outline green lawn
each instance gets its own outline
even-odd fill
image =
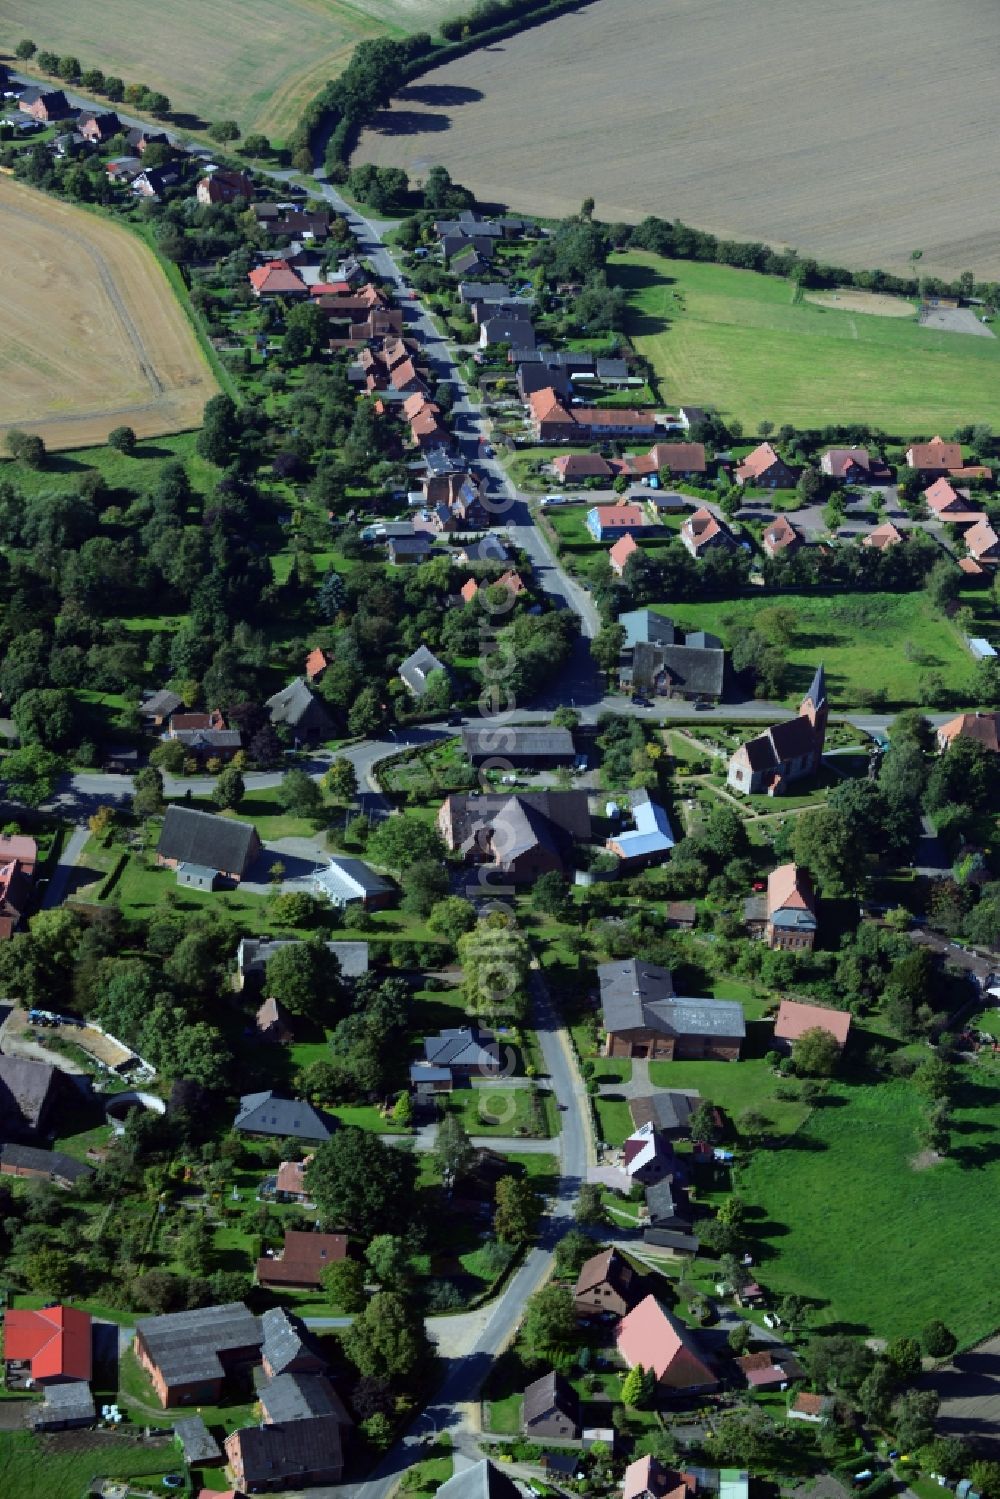
[[[630,292],[630,332],[639,351],[654,363],[664,399],[713,407],[753,428],[763,419],[803,427],[862,421],[902,437],[952,431],[960,423],[994,420],[996,407],[990,392],[1000,378],[1000,340],[928,330],[908,319],[856,314],[796,300],[796,288],[787,280],[708,263],[667,260],[648,253],[633,252],[612,258],[613,279]]]
[[[535,1090],[531,1087],[489,1086],[458,1090],[450,1096],[450,1107],[459,1113],[468,1132],[473,1135],[494,1134],[505,1136],[536,1134]],[[538,1116],[544,1125],[540,1133],[552,1134],[550,1114],[541,1095],[537,1095],[540,1112]]]
[[[823,1303],[822,1319],[850,1324],[849,1330],[888,1336],[916,1332],[932,1317],[941,1317],[965,1345],[983,1337],[1000,1323],[1000,1288],[980,1273],[982,1250],[997,1237],[1000,1158],[995,1147],[999,1073],[991,1065],[975,1069],[956,1100],[952,1155],[930,1169],[914,1170],[921,1100],[905,1082],[860,1087],[834,1086],[832,1100],[814,1112],[791,1148],[759,1152],[739,1174],[739,1193],[765,1215],[759,1221],[761,1278],[772,1290],[802,1293]]]
[[[0,1491],[18,1499],[77,1499],[89,1492],[92,1481],[99,1477],[128,1477],[176,1472],[181,1467],[178,1450],[174,1445],[154,1447],[136,1442],[134,1438],[112,1433],[88,1451],[72,1450],[80,1445],[74,1433],[39,1436],[26,1432],[4,1433],[0,1436]]]
[[[774,602],[795,615],[795,631],[787,654],[792,668],[788,704],[797,703],[808,687],[818,662],[824,662],[830,699],[837,709],[859,704],[859,693],[877,686],[886,690],[888,707],[900,708],[922,702],[921,682],[931,670],[940,673],[957,700],[973,695],[974,663],[952,624],[942,619],[922,593],[841,593],[826,597],[784,593]],[[683,628],[715,630],[729,645],[730,628],[751,623],[762,607],[760,598],[716,602],[672,603],[661,607]]]
[[[633,1131],[634,1126],[627,1101],[612,1095],[595,1097],[595,1105],[600,1128],[600,1138],[609,1146],[620,1146]]]
[[[697,1090],[703,1098],[722,1108],[733,1120],[750,1107],[758,1111],[768,1120],[772,1129],[781,1133],[793,1133],[808,1116],[808,1109],[798,1102],[778,1100],[774,1093],[782,1081],[760,1057],[736,1062],[650,1062],[650,1076],[653,1087]]]

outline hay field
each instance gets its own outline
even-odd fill
[[[727,236],[792,246],[838,263],[903,271],[917,248],[926,272],[952,274],[970,268],[983,277],[1000,278],[1000,224],[986,182],[1000,124],[1000,92],[995,88],[996,4],[988,0],[829,0],[604,0],[443,67],[419,80],[420,98],[398,102],[404,133],[391,135],[393,112],[384,113],[362,140],[359,160],[398,164],[418,174],[439,161],[482,197],[544,216],[573,212],[590,195],[604,219],[632,221],[651,212]]]
[[[0,431],[16,426],[40,434],[51,449],[101,444],[114,426],[128,424],[143,438],[199,426],[203,405],[219,389],[193,331],[160,266],[146,246],[122,227],[0,176],[0,259],[7,270],[0,287]]]
[[[629,291],[630,331],[638,349],[654,362],[666,402],[716,407],[722,415],[739,418],[750,431],[763,419],[803,427],[863,420],[901,437],[952,429],[967,422],[995,422],[1000,381],[1000,340],[965,336],[923,327],[913,318],[873,316],[799,301],[791,281],[709,263],[671,260],[632,251],[611,259],[611,275]]]
[[[842,311],[885,317],[915,319],[917,315],[916,304],[904,298],[843,287],[838,290],[814,293],[805,293],[805,301],[820,306]]]
[[[234,117],[245,131],[261,131],[280,141],[295,124],[303,107],[345,65],[356,41],[380,34],[400,35],[419,30],[434,30],[437,22],[464,8],[460,0],[238,0],[103,0],[92,8],[68,0],[6,0],[0,10],[0,46],[12,50],[18,39],[30,35],[42,48],[78,55],[84,63],[166,93],[175,109],[207,121]]]

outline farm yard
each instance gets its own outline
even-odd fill
[[[150,250],[125,229],[5,178],[0,178],[0,256],[17,274],[9,274],[0,293],[0,319],[5,333],[0,360],[0,431],[18,426],[42,436],[50,450],[104,442],[110,428],[127,423],[143,438],[199,426],[204,402],[216,392],[216,383],[183,310]]]
[[[969,267],[985,279],[1000,276],[1000,230],[980,178],[1000,122],[1000,101],[992,87],[996,8],[987,0],[967,0],[943,30],[938,0],[841,0],[822,8],[791,0],[730,0],[615,1],[586,7],[430,72],[364,134],[357,160],[403,166],[416,177],[439,161],[481,197],[545,216],[572,214],[591,195],[602,219],[636,221],[650,212],[728,237],[788,245],[837,264],[905,271],[918,248],[923,272],[953,276]],[[776,84],[762,108],[761,77]]]
[[[1000,340],[959,335],[919,325],[915,308],[895,297],[865,300],[865,293],[839,293],[849,303],[817,305],[811,297],[797,301],[797,288],[786,279],[707,263],[663,259],[651,254],[633,252],[611,258],[613,277],[630,294],[630,331],[640,352],[653,361],[666,398],[716,407],[723,416],[754,426],[763,419],[803,427],[859,421],[901,436],[954,428],[959,424],[995,419],[993,392],[1000,377]]]
[[[281,5],[275,0],[177,0],[167,7],[152,0],[104,0],[98,13],[59,0],[42,11],[30,0],[8,0],[0,20],[0,46],[10,49],[24,36],[34,36],[39,46],[77,55],[108,73],[141,80],[168,96],[176,110],[192,116],[189,126],[223,118],[235,118],[245,132],[258,131],[280,140],[294,127],[305,105],[345,66],[356,43],[367,38],[427,29],[464,7],[455,0],[293,0]]]

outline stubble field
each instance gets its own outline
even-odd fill
[[[838,263],[906,270],[916,249],[927,272],[955,274],[968,267],[985,277],[1000,277],[1000,224],[983,182],[1000,124],[1000,96],[994,86],[997,14],[992,0],[954,0],[943,26],[940,0],[745,0],[604,0],[428,73],[364,134],[357,160],[402,165],[417,177],[440,161],[481,197],[545,216],[573,212],[590,195],[604,219],[634,221],[651,212],[727,236],[788,245]]]
[[[377,35],[401,36],[416,30],[434,30],[437,22],[464,8],[458,0],[274,0],[134,0],[104,0],[95,8],[60,0],[5,0],[0,17],[0,46],[12,50],[18,40],[29,35],[43,48],[78,55],[84,63],[166,93],[175,109],[197,116],[202,122],[234,117],[245,132],[259,131],[282,140],[295,125],[305,104],[343,69],[356,42]]]
[[[0,285],[0,433],[14,426],[42,435],[50,450],[103,443],[112,427],[128,424],[143,438],[199,426],[204,403],[219,387],[164,273],[147,247],[123,228],[0,176],[0,258],[8,271]]]

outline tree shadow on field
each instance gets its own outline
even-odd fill
[[[65,455],[57,454],[46,454],[44,469],[45,473],[80,473],[87,469],[88,465]]]
[[[622,287],[632,299],[653,288],[664,289],[676,285],[676,278],[666,275],[650,266],[618,263],[609,265],[608,270],[613,285]],[[654,335],[664,332],[670,325],[671,320],[663,314],[640,309],[633,303],[629,317],[629,333],[635,335]]]
[[[158,446],[154,443],[144,442],[136,446],[132,456],[138,459],[158,459],[175,457],[176,455],[166,448]]]
[[[431,105],[445,109],[482,100],[484,96],[481,90],[465,86],[424,84],[409,86],[398,91],[396,98],[403,102]]]
[[[169,124],[172,128],[182,131],[207,130],[209,122],[197,114],[192,112],[172,111],[168,118]]]
[[[451,121],[448,115],[436,113],[402,110],[387,110],[374,113],[367,127],[373,132],[387,137],[410,136],[425,133],[441,133],[451,129]]]

